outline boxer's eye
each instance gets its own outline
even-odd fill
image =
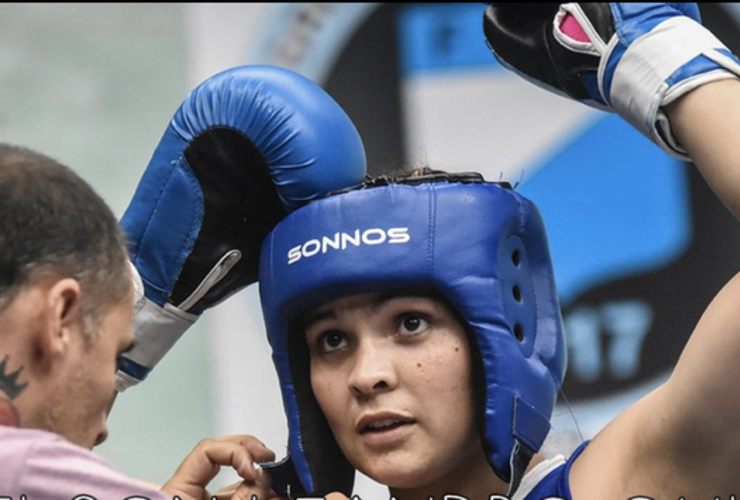
[[[345,334],[339,330],[328,330],[319,335],[317,342],[318,351],[322,353],[326,353],[347,347],[347,339]]]
[[[405,313],[399,319],[398,333],[404,336],[411,336],[419,334],[427,330],[430,325],[428,320],[422,314],[416,313]]]

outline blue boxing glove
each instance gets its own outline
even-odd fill
[[[719,39],[701,25],[697,5],[692,3],[598,3],[524,4],[492,4],[485,10],[484,27],[487,43],[501,63],[538,86],[597,108],[617,113],[672,156],[688,160],[685,150],[675,140],[662,107],[703,84],[740,75],[740,62]]]
[[[130,255],[139,296],[135,313],[135,347],[119,359],[118,391],[140,382],[202,313],[257,280],[260,245],[267,234],[287,213],[325,193],[362,183],[366,166],[363,144],[349,117],[327,93],[312,81],[288,70],[267,66],[243,66],[217,74],[194,89],[185,99],[166,130],[120,222],[130,241]]]

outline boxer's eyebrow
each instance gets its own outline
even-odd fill
[[[375,313],[389,302],[398,298],[425,298],[437,300],[437,293],[427,290],[390,290],[392,291],[381,292],[369,305]],[[333,308],[325,311],[310,312],[305,315],[302,322],[304,332],[306,331],[317,322],[328,319],[336,319],[337,316]]]
[[[333,310],[329,309],[331,310],[320,312],[312,312],[307,314],[303,319],[302,323],[304,332],[308,331],[314,324],[320,321],[327,319],[336,319],[336,315]]]
[[[313,312],[307,313],[303,319],[303,325],[304,331],[306,331],[317,322],[327,319],[336,319],[337,316],[333,307],[324,311]],[[391,292],[386,292],[379,295],[369,305],[373,311],[376,311],[386,303],[396,297],[404,294],[400,292],[393,291]]]
[[[435,291],[424,289],[419,290],[413,289],[406,289],[404,290],[394,290],[380,293],[376,300],[371,305],[374,311],[379,310],[389,302],[396,299],[403,298],[408,298],[412,299],[416,298],[429,299],[435,301],[440,301],[439,296]]]

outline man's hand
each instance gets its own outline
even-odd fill
[[[220,500],[250,500],[254,494],[259,500],[267,500],[278,496],[271,490],[269,474],[255,466],[255,462],[274,461],[275,454],[254,437],[247,435],[236,435],[215,439],[202,440],[183,461],[173,476],[161,489],[162,493],[171,498],[178,497],[182,500],[208,500],[212,496],[206,488],[223,466],[232,467],[244,481],[221,490],[214,495]]]

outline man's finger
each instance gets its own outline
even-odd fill
[[[254,461],[259,462],[272,462],[275,460],[276,456],[274,452],[268,448],[262,443],[256,440],[247,440],[242,442],[242,443],[253,457]]]
[[[254,496],[258,500],[267,500],[268,497],[274,495],[268,481],[260,480],[252,482],[245,481],[240,484],[232,496],[230,500],[252,500]]]
[[[212,440],[202,440],[182,463],[173,477],[167,484],[184,484],[188,486],[199,486],[203,488],[216,476],[222,466],[231,466],[242,478],[253,481],[256,477],[256,470],[253,464],[253,458],[244,446],[233,442],[227,442]]]
[[[217,500],[229,500],[233,496],[241,482],[241,481],[228,485],[212,494],[210,498]]]
[[[269,461],[274,460],[275,455],[258,440],[252,436],[246,435],[234,435],[215,439],[202,440],[184,460],[174,475],[161,490],[166,492],[180,495],[185,497],[199,499],[206,486],[218,473],[221,467],[225,466],[233,468],[241,478],[249,484],[254,482],[260,477],[261,469],[255,466],[255,461]],[[236,487],[230,495],[219,493],[216,497],[225,499],[234,496],[239,487]],[[260,486],[263,497],[269,489],[269,477],[267,488]],[[249,496],[244,500],[251,500]]]
[[[265,444],[255,437],[251,435],[230,435],[215,439],[216,441],[225,442],[229,442],[239,444],[245,447],[253,457],[255,462],[266,462],[275,460],[275,453],[266,446]]]
[[[244,446],[249,452],[252,457],[254,462],[270,462],[274,461],[276,456],[274,452],[258,439],[251,435],[230,435],[215,439],[214,441],[234,443]]]
[[[339,492],[334,492],[330,493],[325,496],[325,500],[349,500],[348,497],[343,494]]]

